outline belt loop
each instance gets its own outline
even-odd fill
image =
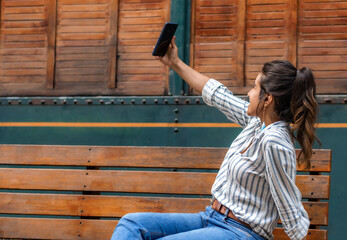
[[[224,220],[226,220],[228,218],[229,210],[230,212],[229,208],[226,208],[226,210],[224,216]]]

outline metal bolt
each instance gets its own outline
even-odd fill
[[[200,103],[200,99],[196,99],[196,104],[199,104]]]
[[[99,100],[100,104],[104,104],[104,102],[101,98],[101,100]]]
[[[135,100],[133,98],[131,101],[132,104],[135,104]]]
[[[142,103],[145,104],[146,104],[146,99],[142,99]]]
[[[74,103],[75,104],[79,103],[78,102],[75,98]]]
[[[174,132],[177,133],[179,131],[178,128],[174,128]]]
[[[91,105],[93,103],[92,100],[88,99],[87,101],[86,99],[87,104]]]
[[[45,104],[45,100],[41,100],[41,104],[44,105]]]
[[[176,107],[176,109],[174,109],[174,113],[177,113],[175,114],[179,113],[179,111]]]
[[[158,104],[158,99],[154,99],[154,103],[157,104]]]
[[[165,104],[168,104],[168,100],[166,98],[164,101]]]
[[[120,103],[123,104],[124,104],[124,100],[120,100]]]
[[[334,102],[332,98],[324,98],[324,102],[327,103],[333,103]]]
[[[180,121],[178,120],[180,119],[176,118],[174,120],[175,123],[178,123]]]
[[[175,103],[178,104],[179,103],[179,99],[175,99]]]
[[[189,101],[191,100],[187,99],[185,101],[186,104],[189,104],[191,102]]]

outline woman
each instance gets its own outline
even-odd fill
[[[265,64],[256,79],[253,87],[248,93],[249,103],[236,97],[225,87],[220,83],[197,72],[185,64],[178,58],[177,49],[174,38],[165,56],[157,59],[174,70],[193,88],[201,93],[206,104],[217,107],[232,121],[241,125],[243,130],[230,146],[212,187],[212,205],[207,207],[205,212],[193,214],[137,213],[125,215],[119,222],[114,232],[112,239],[126,240],[137,239],[189,240],[200,239],[272,239],[274,228],[280,218],[287,234],[291,239],[303,239],[306,235],[310,222],[301,202],[301,194],[295,185],[296,165],[296,157],[294,145],[295,138],[303,149],[297,161],[309,167],[309,159],[312,154],[312,145],[316,137],[313,126],[316,115],[317,104],[315,100],[315,85],[312,73],[309,69],[303,68],[299,71],[287,61],[275,61]]]

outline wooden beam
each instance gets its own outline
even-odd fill
[[[3,66],[1,59],[3,59],[2,55],[3,55],[2,45],[3,37],[2,31],[3,27],[3,16],[2,12],[4,8],[4,1],[0,0],[0,84],[2,80],[1,78],[3,74],[2,69],[2,64]]]
[[[237,50],[237,67],[236,65],[237,85],[240,86],[245,86],[245,46],[246,24],[246,0],[238,0],[238,24],[237,28],[238,32],[237,37],[236,52]]]
[[[109,47],[108,66],[108,88],[116,88],[116,79],[117,69],[116,71],[117,63],[117,43],[118,21],[118,4],[119,6],[118,0],[112,0],[110,5],[109,14],[109,36],[108,43]]]
[[[288,40],[288,60],[295,66],[297,66],[297,57],[298,37],[298,33],[297,35],[298,29],[297,30],[298,24],[298,0],[289,0],[288,3],[288,18],[287,22]]]
[[[56,30],[57,8],[57,1],[55,0],[48,0],[47,3],[47,59],[46,80],[46,88],[49,89],[53,89],[54,87],[55,64],[56,40]]]

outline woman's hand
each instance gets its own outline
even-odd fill
[[[173,70],[182,78],[194,89],[200,93],[201,93],[204,86],[210,78],[196,71],[179,59],[178,54],[178,49],[175,43],[175,41],[176,37],[174,36],[164,57],[158,57],[157,55],[156,59],[160,60],[163,64],[169,67]]]
[[[156,59],[160,60],[164,65],[171,67],[179,61],[178,54],[178,50],[177,46],[175,42],[176,37],[175,35],[172,39],[168,49],[164,57],[158,57],[157,55]]]

